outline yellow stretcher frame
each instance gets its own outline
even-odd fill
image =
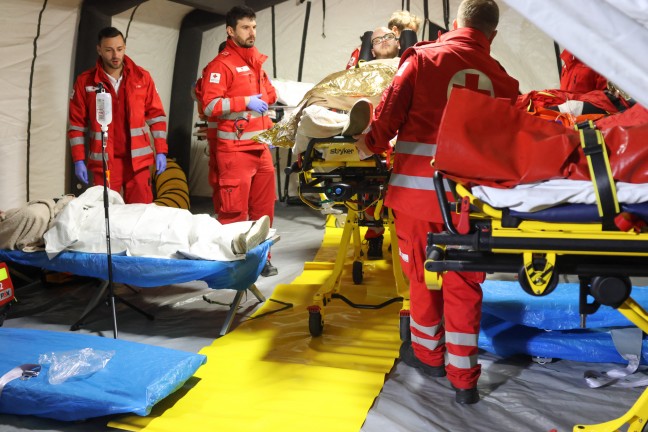
[[[398,250],[397,239],[392,210],[387,208],[387,218],[383,218],[383,201],[389,173],[384,163],[378,156],[365,160],[360,160],[353,139],[349,137],[337,136],[323,139],[319,138],[311,139],[307,149],[302,156],[299,174],[299,198],[311,208],[321,209],[321,202],[327,201],[345,207],[347,211],[340,243],[331,274],[314,295],[312,304],[308,306],[309,316],[309,329],[311,336],[316,337],[322,334],[324,327],[325,308],[334,298],[342,300],[352,307],[366,309],[379,309],[399,301],[403,302],[400,313],[400,336],[402,341],[409,337],[409,288],[402,271]],[[363,263],[367,253],[363,247],[360,230],[362,226],[369,226],[364,215],[361,196],[366,193],[373,194],[370,206],[375,206],[374,218],[389,231],[392,264],[396,288],[396,296],[380,304],[372,305],[353,303],[342,294],[341,280],[345,270],[349,246],[353,245],[352,276],[354,284],[361,284],[364,278]],[[315,202],[306,197],[310,193],[320,194],[321,201]]]
[[[576,274],[581,280],[581,301],[589,294],[595,298],[594,303],[581,304],[581,322],[584,328],[586,314],[594,313],[602,303],[614,307],[636,326],[648,333],[648,314],[630,295],[631,289],[630,276],[648,276],[648,233],[632,231],[612,231],[604,229],[603,223],[565,223],[524,220],[513,226],[506,226],[502,211],[494,208],[476,198],[463,186],[458,184],[455,189],[459,199],[468,199],[470,203],[471,232],[464,234],[458,233],[446,214],[445,222],[449,232],[431,236],[428,245],[428,253],[425,266],[426,282],[430,289],[441,289],[444,273],[448,271],[479,271],[505,273],[518,273],[520,285],[531,295],[547,295],[555,288],[559,274]],[[627,432],[642,432],[648,422],[648,389],[646,389],[631,408],[619,418],[603,423],[591,425],[578,424],[573,427],[573,432],[605,432],[616,431],[627,424]],[[442,184],[441,173],[436,173],[435,188]]]

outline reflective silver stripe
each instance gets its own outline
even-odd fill
[[[153,124],[160,122],[164,122],[166,121],[166,117],[164,116],[158,116],[160,117],[153,118],[146,120],[146,123],[150,126]]]
[[[404,174],[392,173],[390,178],[389,185],[396,186],[413,189],[426,190],[432,191],[435,190],[434,184],[432,178],[428,177],[418,176],[412,176]],[[450,185],[445,177],[443,180],[444,187],[446,191],[450,191]]]
[[[101,161],[102,159],[102,155],[101,153],[97,153],[91,152],[88,157],[89,157],[90,160],[94,160]]]
[[[438,324],[433,326],[424,326],[418,323],[411,317],[410,318],[410,328],[414,328],[420,332],[425,334],[431,337],[435,336],[439,331],[439,327],[440,327]]]
[[[226,114],[230,112],[230,99],[228,98],[214,98],[208,105],[204,110],[204,113],[208,116],[212,116],[212,115],[214,108],[218,102],[221,102],[221,110],[223,114]]]
[[[217,137],[221,139],[236,140],[249,140],[263,131],[245,132],[239,137],[236,132],[226,132],[219,130],[217,132]]]
[[[444,343],[445,343],[445,338],[443,337],[438,340],[427,339],[425,338],[419,337],[414,334],[411,334],[412,342],[421,345],[430,350],[434,350],[435,349],[440,345]]]
[[[447,342],[456,345],[468,346],[473,347],[477,347],[478,343],[478,335],[474,334],[455,332],[450,332],[446,330],[445,334]]]
[[[167,135],[167,132],[165,131],[151,131],[154,138],[162,138],[166,139]]]
[[[143,128],[131,128],[130,131],[131,137],[144,135],[146,132],[147,131]]]
[[[87,132],[88,128],[86,127],[82,127],[70,125],[68,129],[70,131],[76,131]]]
[[[83,145],[85,142],[85,138],[83,137],[74,137],[76,138],[71,138],[69,141],[71,146],[79,145]]]
[[[248,116],[251,118],[259,118],[267,115],[267,110],[265,114],[261,114],[255,111],[243,111],[241,112],[230,112],[230,113],[219,116],[219,119],[230,120],[235,120],[240,117],[248,118]]]
[[[395,152],[401,154],[407,154],[411,155],[432,157],[436,154],[437,144],[427,144],[414,142],[402,141],[397,141],[395,148]]]
[[[218,124],[218,122],[209,122],[207,123],[208,127],[209,128],[213,128],[211,129],[217,128]]]
[[[446,352],[447,357],[447,361],[446,363],[461,369],[469,369],[478,365],[478,355],[464,356],[460,356],[456,355]]]
[[[102,132],[94,132],[94,140],[98,140],[101,141],[102,139]]]
[[[136,149],[131,150],[131,156],[134,157],[142,156],[153,153],[153,150],[149,147],[147,145],[147,147]]]

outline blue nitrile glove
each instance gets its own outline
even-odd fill
[[[88,183],[88,174],[86,166],[84,161],[76,161],[78,162],[74,162],[74,169],[76,177],[83,183],[87,185]]]
[[[249,103],[248,101],[247,108],[250,110],[255,111],[261,114],[263,114],[268,108],[268,104],[264,101],[261,98],[262,94],[258,94],[256,95],[250,96]]]
[[[156,156],[156,174],[159,175],[165,171],[167,166],[167,162],[166,155],[167,154],[159,153]]]

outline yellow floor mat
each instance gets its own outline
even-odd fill
[[[320,285],[330,274],[339,244],[342,229],[328,226],[321,248],[313,262],[305,264],[304,272],[290,284],[277,286],[270,300],[250,319],[199,352],[208,356],[208,361],[184,387],[157,405],[148,417],[126,416],[111,422],[108,426],[133,431],[276,431],[337,431],[359,431],[367,414],[398,354],[400,301],[378,310],[352,308],[336,298],[325,309],[323,335],[312,339],[308,329],[308,313],[306,309]],[[365,261],[363,284],[354,286],[351,277],[351,254],[350,250],[341,283],[341,293],[355,303],[377,304],[397,296],[390,260]],[[283,306],[275,301],[293,303],[292,309],[266,314]]]

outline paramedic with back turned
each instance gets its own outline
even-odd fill
[[[138,66],[125,54],[126,46],[123,34],[115,27],[107,27],[99,31],[97,49],[98,57],[96,66],[80,74],[75,82],[69,108],[69,125],[68,134],[76,177],[85,184],[89,184],[88,169],[93,173],[93,185],[103,185],[102,142],[101,126],[96,120],[96,96],[98,89],[102,88],[112,96],[112,123],[108,125],[108,136],[106,150],[109,188],[122,193],[126,203],[151,203],[153,199],[149,166],[155,164],[158,175],[166,169],[168,147],[166,140],[166,116],[159,96],[149,72]],[[85,137],[89,131],[90,140],[87,167],[85,160]],[[153,150],[149,137],[147,124],[153,136]]]
[[[228,36],[225,47],[204,69],[195,89],[199,105],[208,119],[207,137],[210,151],[209,180],[213,190],[213,201],[219,222],[225,224],[238,221],[257,220],[266,215],[273,221],[276,196],[274,167],[270,149],[265,145],[251,139],[273,125],[268,115],[268,105],[277,101],[276,92],[262,66],[267,57],[259,52],[255,46],[256,32],[256,16],[254,11],[246,6],[235,6],[226,15],[226,30]],[[268,260],[261,274],[266,277],[277,274],[277,270]]]
[[[400,354],[402,361],[432,377],[446,376],[454,388],[456,403],[469,404],[478,402],[477,382],[480,374],[477,345],[481,314],[483,273],[465,273],[449,272],[444,275],[442,290],[427,290],[424,278],[424,268],[427,232],[441,232],[444,228],[434,188],[431,162],[435,153],[437,136],[442,114],[452,90],[458,86],[515,102],[518,93],[518,82],[509,76],[499,63],[489,55],[499,19],[499,8],[493,0],[464,0],[460,4],[453,31],[444,34],[436,41],[422,42],[407,50],[401,58],[401,63],[392,83],[385,91],[370,130],[365,136],[358,136],[357,147],[363,153],[381,153],[389,148],[389,141],[398,134],[394,150],[394,163],[387,190],[385,205],[393,209],[402,266],[410,281],[410,326],[411,340],[402,344]]]

